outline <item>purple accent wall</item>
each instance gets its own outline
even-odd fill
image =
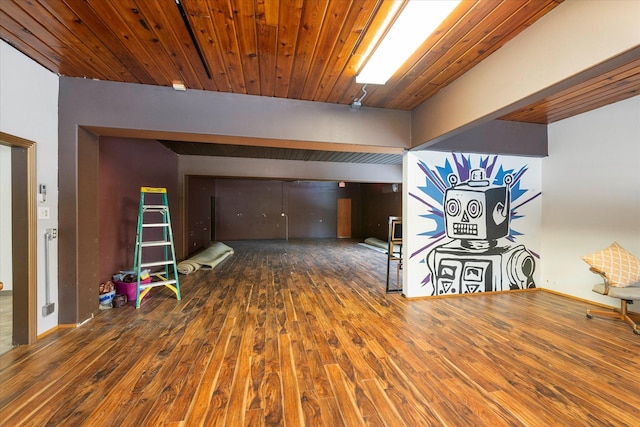
[[[101,137],[99,144],[99,171],[98,200],[99,214],[99,281],[103,282],[110,279],[112,275],[124,269],[132,268],[134,253],[140,196],[140,188],[143,186],[167,188],[167,192],[174,236],[179,225],[175,220],[178,209],[178,156],[156,141],[147,140],[107,137]],[[151,248],[144,253],[144,260],[162,257],[162,252],[154,253]],[[153,235],[145,235],[145,239],[149,238],[153,239]],[[148,201],[154,203],[152,197]]]

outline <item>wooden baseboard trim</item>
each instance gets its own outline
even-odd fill
[[[59,330],[60,329],[60,325],[57,325],[50,329],[37,336],[37,340],[39,340]]]
[[[61,324],[57,326],[59,327],[57,328],[62,329],[71,329],[76,328],[80,325],[76,324]]]
[[[610,309],[615,309],[615,307],[613,306],[578,297],[568,294],[553,290],[552,289],[540,288],[542,291],[570,299],[603,308]]]
[[[402,296],[410,300],[414,301],[428,299],[456,298],[461,297],[471,297],[502,294],[518,293],[527,292],[535,292],[543,289],[541,288],[531,288],[527,289],[521,289],[501,291],[483,292],[475,293],[457,294],[430,296],[408,297],[403,293]]]
[[[584,303],[598,307],[612,310],[616,309],[616,307],[609,305],[578,297],[550,289],[544,288],[532,288],[528,289],[522,289],[503,291],[486,292],[465,294],[444,295],[438,296],[407,297],[403,294],[408,299],[414,301],[429,299],[454,298],[457,297],[470,297],[486,295],[507,294],[517,292],[535,292],[540,291],[549,293]]]

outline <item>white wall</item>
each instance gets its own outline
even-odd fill
[[[12,268],[12,245],[11,218],[12,214],[11,209],[5,208],[11,205],[11,148],[0,144],[0,280],[4,286],[3,290],[11,290],[13,273]]]
[[[542,224],[543,276],[544,287],[581,298],[616,306],[618,301],[591,292],[592,285],[599,282],[599,278],[588,271],[588,265],[579,257],[600,250],[615,241],[640,258],[640,95],[632,98],[549,125],[549,157],[544,159],[542,164],[543,212]]]
[[[38,310],[37,333],[40,334],[58,325],[57,301],[58,295],[57,275],[58,270],[56,241],[51,241],[50,252],[50,278],[51,302],[56,303],[56,311],[43,319],[41,307],[46,303],[45,296],[44,236],[46,228],[58,228],[58,179],[58,77],[25,56],[4,42],[0,41],[0,131],[36,142],[36,156],[37,184],[47,184],[48,191],[46,203],[38,203],[38,207],[49,207],[50,219],[38,220],[37,241],[37,285],[38,291],[37,304]]]

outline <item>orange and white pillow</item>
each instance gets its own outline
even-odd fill
[[[583,257],[582,258],[589,266],[605,274],[611,286],[622,287],[626,287],[640,281],[640,260],[626,250],[615,241],[610,246],[602,250]]]

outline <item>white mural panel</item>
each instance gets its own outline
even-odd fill
[[[405,244],[404,253],[406,272],[404,294],[408,297],[437,296],[534,288],[540,279],[541,173],[541,159],[524,157],[422,151],[409,153],[406,159],[406,189]]]

